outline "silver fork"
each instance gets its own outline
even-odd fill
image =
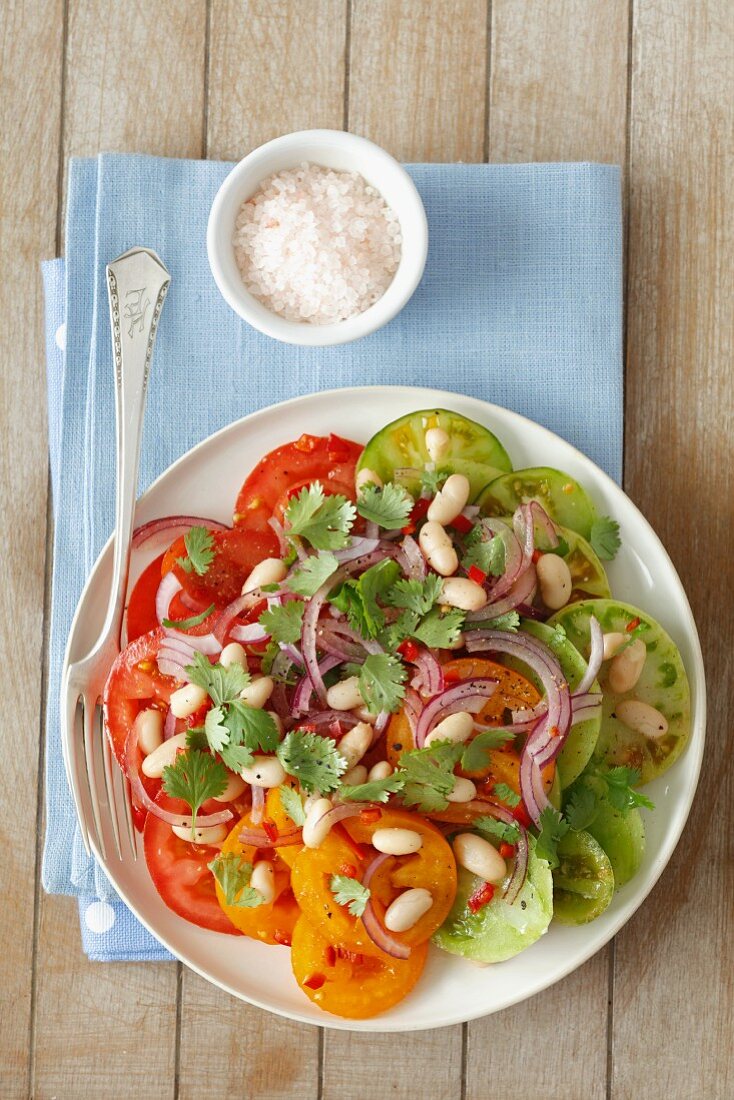
[[[105,621],[97,641],[85,657],[69,665],[62,688],[61,710],[64,759],[84,845],[90,855],[90,841],[103,861],[107,860],[105,824],[113,835],[118,859],[123,859],[120,824],[123,820],[132,856],[137,857],[129,787],[113,763],[109,743],[103,729],[101,703],[104,686],[111,667],[120,650],[121,633],[127,590],[138,477],[140,446],[149,371],[160,315],[171,277],[154,251],[137,246],[120,256],[106,267],[114,357],[117,460],[116,495],[116,520],[114,536],[112,582]],[[99,798],[99,755],[103,762],[104,795]]]

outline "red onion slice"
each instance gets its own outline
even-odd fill
[[[138,548],[155,535],[164,532],[171,535],[188,532],[194,525],[217,531],[231,530],[227,525],[213,519],[193,516],[177,515],[155,519],[139,526],[134,530],[131,544],[133,548]],[[173,542],[173,537],[168,540]]]
[[[182,590],[182,585],[172,570],[163,576],[157,590],[155,600],[155,610],[158,623],[162,624],[164,619],[169,619],[170,605],[175,595]]]
[[[275,516],[271,516],[268,521],[278,540],[280,554],[282,558],[286,557],[289,551],[289,546],[285,534],[283,526]]]
[[[191,828],[192,819],[191,815],[176,814],[164,809],[150,798],[143,784],[138,771],[136,752],[138,744],[137,734],[133,725],[128,735],[125,745],[125,769],[129,779],[136,804],[143,806],[146,810],[172,826]],[[214,814],[197,816],[196,828],[205,828],[226,822],[232,818],[232,812],[226,808]]]
[[[245,644],[254,644],[266,642],[270,639],[269,633],[263,628],[259,622],[246,624],[236,624],[228,631],[229,635],[232,639]]]
[[[412,685],[424,695],[431,697],[442,693],[445,686],[443,668],[433,653],[429,649],[419,651],[414,662],[418,672],[417,683],[414,681]]]
[[[522,604],[533,599],[537,581],[535,569],[532,564],[521,572],[518,578],[510,588],[502,599],[494,599],[495,591],[490,591],[490,601],[480,610],[467,612],[466,621],[474,625],[491,619],[516,609]]]
[[[163,727],[163,737],[166,741],[176,734],[176,718],[172,710],[169,708],[167,712]]]
[[[406,536],[402,541],[396,557],[404,572],[409,579],[423,580],[427,575],[427,564],[417,542],[410,536]]]
[[[377,537],[353,537],[348,547],[333,552],[335,558],[341,563],[350,562],[364,555],[372,553],[377,550],[380,544],[380,539]]]
[[[347,730],[352,728],[359,723],[359,719],[350,712],[346,711],[325,710],[308,715],[308,724],[316,726],[330,726],[335,722],[339,722]]]
[[[310,673],[303,677],[296,686],[291,709],[291,716],[296,718],[307,713],[310,707],[314,688],[313,680]],[[323,686],[323,674],[340,665],[343,661],[338,657],[329,655],[317,663],[318,674]],[[322,702],[326,702],[326,692],[324,688],[324,698]]]
[[[253,825],[258,825],[262,822],[265,806],[265,795],[264,788],[251,784],[252,803],[251,805],[250,818]]]
[[[602,664],[604,643],[602,629],[597,619],[592,615],[589,620],[590,636],[590,651],[587,669],[584,675],[574,691],[574,696],[578,696],[588,692],[596,679]]]
[[[361,919],[365,929],[371,940],[384,952],[392,957],[404,960],[410,957],[411,953],[410,947],[394,939],[378,919],[370,898]],[[394,858],[387,854],[381,852],[370,863],[366,869],[362,879],[362,885],[368,888],[374,875],[387,859]]]
[[[167,651],[161,650],[158,655],[157,660],[157,666],[161,674],[172,677],[178,681],[186,683],[186,674],[184,669],[177,659],[178,655],[172,654],[166,655]]]
[[[213,633],[209,633],[202,635],[198,635],[190,634],[173,629],[174,628],[163,628],[166,638],[185,642],[193,649],[197,650],[203,654],[210,656],[216,656],[222,651],[222,644]]]
[[[551,547],[554,548],[559,545],[559,540],[555,525],[550,517],[543,507],[537,501],[534,500],[529,503],[530,514],[532,523],[537,522],[543,527]]]
[[[243,844],[257,848],[272,848],[302,844],[302,833],[300,828],[289,830],[285,832],[281,832],[273,839],[262,829],[252,828],[246,825],[239,834],[238,838]]]
[[[428,735],[438,722],[449,715],[461,711],[467,711],[475,714],[480,712],[497,687],[497,682],[485,677],[467,680],[444,691],[429,702],[422,710],[419,717],[415,734],[415,743],[418,748],[423,748]]]

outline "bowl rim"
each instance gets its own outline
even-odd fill
[[[123,900],[147,930],[178,959],[208,981],[232,995],[266,1011],[297,1022],[337,1030],[365,1033],[388,1033],[430,1030],[483,1018],[531,998],[575,971],[606,945],[634,915],[652,891],[671,859],[685,827],[698,786],[705,744],[707,704],[705,670],[697,627],[682,581],[661,540],[645,517],[621,487],[587,455],[551,430],[512,409],[461,393],[416,386],[370,385],[316,391],[266,406],[233,421],[206,437],[175,460],[148,487],[138,503],[142,503],[163,480],[203,449],[256,418],[276,411],[280,412],[327,398],[352,396],[358,399],[387,400],[394,394],[415,394],[422,407],[448,407],[458,398],[483,407],[489,419],[509,416],[519,431],[529,428],[550,443],[560,439],[583,464],[590,465],[605,488],[614,494],[621,494],[634,512],[644,532],[656,542],[668,565],[671,581],[679,590],[684,623],[691,644],[692,666],[686,670],[696,695],[696,705],[691,717],[691,737],[685,753],[689,771],[688,787],[685,799],[679,806],[677,823],[670,821],[659,857],[650,868],[644,884],[618,913],[599,939],[591,937],[588,947],[545,977],[532,992],[509,995],[488,1011],[482,1008],[453,1012],[438,1023],[397,1024],[379,1016],[359,1021],[324,1015],[319,1020],[274,1006],[253,996],[245,996],[233,985],[207,974],[204,968],[182,957],[166,935],[154,929],[114,878],[111,870],[98,858],[99,865]],[[61,684],[61,702],[64,707],[63,683],[89,589],[105,558],[111,554],[111,537],[100,551],[80,596],[66,643]],[[66,764],[66,744],[62,744]]]
[[[421,281],[428,253],[428,224],[424,204],[413,179],[402,164],[386,150],[368,139],[350,132],[330,129],[310,129],[281,135],[255,148],[233,166],[219,187],[211,206],[207,224],[206,245],[210,269],[220,293],[235,313],[258,331],[283,342],[306,346],[334,346],[361,338],[381,328],[396,316],[408,301]],[[236,283],[224,268],[221,252],[225,208],[241,185],[243,178],[251,173],[274,152],[291,148],[303,150],[299,160],[309,160],[308,145],[351,150],[363,159],[371,158],[390,172],[414,210],[416,225],[412,227],[409,246],[406,250],[404,238],[400,262],[391,282],[378,301],[358,315],[326,326],[288,320],[269,310],[249,293],[239,277]],[[257,186],[268,174],[266,169],[258,178]],[[381,190],[382,197],[389,202],[388,196]],[[312,162],[319,163],[317,153]]]

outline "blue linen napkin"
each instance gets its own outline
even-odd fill
[[[617,166],[588,164],[516,165],[416,165],[409,168],[425,203],[431,241],[425,275],[412,300],[391,324],[357,343],[322,350],[280,345],[246,326],[221,299],[209,270],[205,245],[207,211],[230,165],[135,156],[107,155],[71,161],[65,259],[45,263],[50,454],[55,523],[46,767],[47,826],[42,877],[48,892],[78,895],[84,951],[95,960],[171,958],[116,897],[103,873],[83,852],[63,768],[59,731],[59,684],[66,637],[84,581],[112,526],[114,507],[114,406],[104,264],[137,243],[154,248],[173,276],[158,335],[142,449],[141,490],[182,453],[220,427],[262,406],[314,390],[357,384],[415,384],[453,390],[502,404],[542,423],[573,443],[618,480],[621,472],[622,418],[621,274],[622,249],[620,175]]]

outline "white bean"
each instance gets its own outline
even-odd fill
[[[487,604],[488,598],[484,588],[469,578],[451,577],[443,581],[440,598],[440,602],[461,610],[468,611],[478,610]]]
[[[176,718],[187,718],[200,708],[207,701],[207,692],[196,684],[187,684],[172,693],[169,702],[170,708]]]
[[[374,732],[372,726],[368,723],[360,722],[346,733],[340,740],[338,744],[338,751],[347,761],[348,769],[354,768],[360,761],[371,745]]]
[[[398,895],[387,909],[384,918],[386,928],[390,931],[397,933],[407,931],[415,925],[421,917],[429,911],[433,904],[433,898],[430,892],[423,888],[411,888]]]
[[[143,759],[141,767],[143,774],[150,778],[161,778],[164,768],[172,764],[178,751],[186,748],[186,733],[180,733],[165,741],[149,755]]]
[[[161,745],[163,740],[163,716],[160,710],[153,708],[149,708],[139,712],[135,718],[134,725],[140,750],[146,757]]]
[[[603,634],[603,660],[605,661],[614,657],[619,649],[629,636],[619,632],[611,632]]]
[[[233,801],[240,796],[245,789],[246,784],[239,774],[228,772],[227,779],[227,783],[222,793],[213,797],[215,801],[224,803]]]
[[[496,884],[502,881],[506,873],[506,864],[503,858],[492,844],[477,835],[470,833],[463,833],[456,836],[453,841],[453,849],[458,864],[487,882]]]
[[[250,886],[261,894],[264,904],[268,905],[273,902],[275,895],[275,884],[274,867],[272,862],[268,860],[261,860],[254,864],[250,880]]]
[[[470,492],[470,483],[464,474],[452,474],[447,479],[442,487],[436,495],[428,508],[427,519],[444,525],[453,521],[461,512],[467,503]]]
[[[382,828],[374,831],[371,840],[372,845],[380,852],[396,856],[412,854],[422,849],[423,841],[421,834],[416,831],[404,828]]]
[[[646,645],[641,638],[637,638],[626,648],[614,656],[609,665],[608,678],[609,687],[615,694],[622,694],[633,689],[639,680],[645,664],[647,653]]]
[[[363,704],[359,707],[353,708],[353,713],[360,721],[369,722],[374,724],[377,716],[372,714],[367,706]]]
[[[437,522],[426,522],[419,532],[419,546],[429,565],[442,576],[451,576],[458,568],[458,557],[449,536],[441,524]]]
[[[274,682],[270,676],[261,676],[252,680],[250,684],[241,691],[240,698],[250,706],[257,709],[262,709],[271,696],[274,689]]]
[[[367,781],[368,774],[367,769],[364,765],[358,764],[353,767],[341,777],[342,784],[349,786],[355,786],[363,784]]]
[[[195,829],[192,836],[192,831],[190,826],[172,826],[172,832],[181,839],[193,843],[215,847],[220,846],[227,836],[227,827],[223,824]]]
[[[438,427],[428,429],[425,433],[425,446],[430,458],[434,462],[438,462],[446,455],[450,447],[450,438],[447,432],[443,429]]]
[[[617,718],[630,729],[650,739],[658,739],[664,737],[668,730],[668,721],[660,711],[645,702],[634,699],[628,699],[617,704],[615,711]]]
[[[255,755],[251,765],[242,769],[241,776],[247,782],[253,785],[267,789],[279,786],[286,779],[286,774],[282,766],[276,757],[272,756]]]
[[[570,599],[573,587],[573,582],[569,568],[565,560],[557,554],[546,553],[541,555],[536,564],[536,570],[541,596],[546,607],[552,610],[557,610],[565,606]]]
[[[332,685],[327,692],[327,704],[329,708],[341,711],[350,710],[361,705],[363,701],[359,688],[359,680],[357,676],[351,676]]]
[[[461,777],[456,777],[453,789],[446,797],[449,802],[458,803],[462,803],[470,801],[476,796],[476,785],[469,779]]]
[[[278,558],[266,558],[253,568],[242,587],[242,595],[247,594],[265,585],[279,583],[286,578],[288,570],[284,562]]]
[[[393,773],[393,768],[389,761],[384,760],[375,763],[369,771],[368,775],[368,779],[370,782],[387,778]]]
[[[358,493],[365,485],[372,483],[378,488],[382,488],[383,484],[382,479],[373,471],[365,467],[359,470],[356,475],[355,484]]]
[[[223,667],[228,668],[234,665],[238,665],[247,670],[247,657],[244,647],[238,642],[231,642],[223,648],[219,658],[219,662]]]
[[[474,716],[466,712],[458,712],[448,716],[438,723],[425,739],[425,748],[436,742],[446,740],[456,743],[462,743],[468,740],[473,730],[474,722]]]
[[[317,848],[323,843],[331,828],[331,823],[329,819],[324,820],[325,815],[332,809],[332,804],[329,799],[321,798],[315,800],[307,812],[302,832],[302,837],[304,845],[309,848]]]

